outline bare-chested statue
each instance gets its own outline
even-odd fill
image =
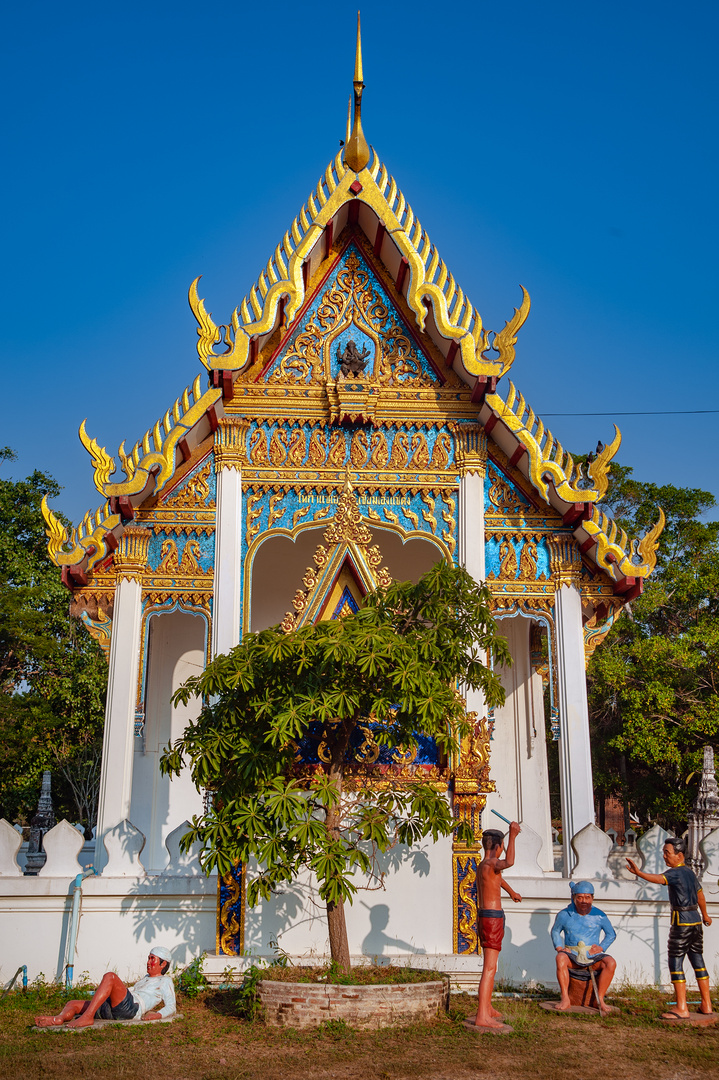
[[[90,1026],[98,1019],[119,1021],[132,1019],[157,1020],[170,1017],[176,1012],[176,1001],[173,980],[166,974],[170,967],[171,953],[165,947],[155,946],[147,958],[147,973],[130,990],[115,973],[109,972],[104,975],[97,989],[90,1000],[73,1000],[68,1002],[57,1016],[39,1016],[35,1018],[37,1026],[41,1027],[66,1025],[71,1028],[80,1028]],[[164,1006],[157,1011],[160,1002]]]
[[[501,889],[505,890],[516,904],[523,898],[502,879],[502,871],[513,866],[515,857],[515,839],[521,830],[518,822],[510,822],[506,856],[502,858],[504,847],[504,834],[498,830],[484,830],[482,838],[484,856],[477,869],[476,875],[479,941],[483,952],[483,964],[479,990],[479,1004],[475,1023],[477,1027],[502,1027],[502,1016],[492,1007],[491,1000],[498,961],[504,934],[505,916],[501,906]]]

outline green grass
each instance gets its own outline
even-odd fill
[[[621,1007],[621,1014],[606,1019],[544,1012],[533,999],[496,999],[495,1004],[515,1030],[511,1037],[479,1036],[466,1029],[462,1021],[476,1009],[476,999],[464,994],[452,996],[449,1014],[431,1023],[374,1031],[356,1031],[340,1021],[329,1021],[316,1030],[276,1029],[238,1017],[239,989],[209,990],[192,997],[178,996],[178,1006],[184,1017],[173,1024],[110,1028],[78,1034],[31,1031],[35,1013],[59,1011],[66,997],[57,986],[35,983],[26,994],[13,991],[0,1004],[0,1077],[15,1080],[58,1080],[136,1078],[147,1080],[283,1080],[294,1077],[321,1080],[335,1076],[348,1080],[476,1080],[573,1080],[587,1072],[593,1080],[702,1080],[719,1076],[719,1025],[715,1028],[670,1028],[655,1021],[671,997],[652,989],[623,988],[608,999]]]

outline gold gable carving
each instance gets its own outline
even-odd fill
[[[351,485],[348,479],[340,496],[335,514],[324,533],[325,544],[319,544],[314,555],[314,566],[307,568],[302,579],[303,589],[298,589],[293,600],[294,612],[287,612],[280,626],[287,634],[310,620],[312,615],[317,615],[320,606],[318,600],[319,589],[324,596],[340,573],[348,555],[352,556],[353,562],[364,580],[367,591],[390,586],[392,579],[387,568],[381,566],[382,556],[378,545],[372,545],[372,533],[364,521]]]

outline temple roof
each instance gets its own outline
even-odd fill
[[[427,335],[446,369],[470,389],[478,421],[545,502],[573,526],[584,555],[616,581],[647,576],[653,568],[664,516],[641,541],[630,541],[595,505],[607,492],[609,466],[621,443],[620,430],[584,471],[552,435],[509,381],[504,396],[496,385],[513,365],[518,334],[530,311],[530,298],[522,286],[522,301],[498,333],[485,329],[481,314],[456,281],[398,185],[363,136],[361,122],[362,73],[359,37],[354,83],[354,124],[344,149],[335,156],[269,258],[249,292],[232,313],[227,324],[215,324],[197,290],[198,277],[189,288],[189,302],[198,324],[197,356],[210,377],[205,389],[200,374],[128,454],[123,443],[117,452],[124,478],[113,479],[117,462],[80,426],[80,438],[92,458],[95,486],[107,501],[69,534],[43,500],[51,558],[58,565],[86,573],[111,555],[134,508],[167,489],[177,470],[214,431],[237,382],[260,382],[279,340],[291,333],[339,236],[350,226],[363,233],[376,260],[385,268],[419,335]]]

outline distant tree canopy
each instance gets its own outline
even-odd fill
[[[588,687],[595,789],[599,794],[620,796],[644,822],[656,821],[671,831],[684,829],[701,772],[703,746],[709,744],[719,750],[719,522],[701,520],[716,505],[714,497],[706,491],[643,483],[632,478],[632,468],[614,464],[605,504],[630,537],[642,534],[657,518],[657,505],[662,505],[668,520],[661,539],[656,569],[646,583],[643,595],[629,605],[588,663]]]
[[[43,495],[58,496],[60,487],[51,475],[36,471],[24,480],[0,479],[0,815],[11,821],[31,818],[37,803],[43,770],[50,769],[53,775],[53,798],[56,814],[91,827],[96,813],[98,769],[102,737],[107,666],[101,651],[78,620],[69,616],[69,595],[47,554],[45,530],[40,506]],[[10,448],[0,449],[0,462],[6,466],[16,457]]]

